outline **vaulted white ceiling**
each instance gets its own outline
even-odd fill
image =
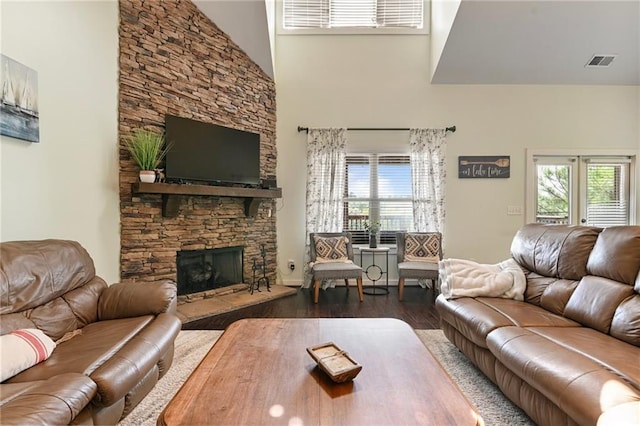
[[[272,56],[272,47],[269,26],[273,16],[268,14],[269,9],[273,9],[272,1],[268,0],[193,0],[194,4],[215,24],[223,31],[269,76],[273,79],[274,73]]]
[[[565,84],[588,85],[640,85],[640,0],[538,0],[534,1],[516,0],[461,0],[432,77],[434,84]],[[268,10],[273,7],[273,0],[194,0],[195,4],[268,74],[273,77],[272,46],[270,39]],[[617,55],[609,67],[589,68],[584,66],[594,54]]]
[[[462,0],[433,77],[432,83],[475,84],[571,84],[594,85],[640,85],[640,0],[614,1],[610,0],[530,1],[506,1]],[[594,54],[617,55],[609,67],[598,68],[584,67]]]

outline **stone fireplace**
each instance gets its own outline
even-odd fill
[[[259,258],[263,244],[267,251],[267,276],[273,284],[276,280],[276,200],[257,197],[260,202],[249,203],[241,196],[226,196],[206,194],[165,196],[157,193],[137,193],[131,188],[139,181],[137,168],[124,145],[124,138],[136,129],[163,131],[166,114],[212,123],[260,134],[260,174],[263,179],[276,174],[276,124],[275,83],[222,31],[190,1],[170,0],[159,2],[137,0],[119,1],[119,12],[119,117],[120,149],[119,155],[121,234],[121,280],[126,281],[181,281],[176,261],[188,251],[233,247],[242,247],[245,261],[241,267],[239,283],[252,277],[251,263],[254,258]],[[213,260],[205,255],[203,264],[193,266],[191,287],[204,286],[203,278],[213,272]],[[174,215],[163,215],[167,202],[178,198]],[[197,291],[187,287],[187,291]]]
[[[178,252],[176,261],[177,267],[177,284],[178,296],[211,290],[244,282],[243,269],[244,246],[198,250],[183,250]]]

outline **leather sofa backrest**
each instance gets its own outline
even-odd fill
[[[512,257],[524,268],[527,279],[527,288],[525,292],[525,301],[542,307],[549,311],[568,318],[634,345],[640,346],[640,226],[609,227],[604,229],[582,226],[529,224],[522,227],[515,236],[511,248]]]
[[[604,229],[598,237],[595,245],[589,256],[587,266],[588,274],[608,278],[628,285],[633,287],[640,271],[640,226],[618,226]]]
[[[103,279],[96,276],[94,264],[88,252],[77,242],[64,240],[2,242],[0,248],[0,334],[5,334],[16,329],[36,327],[55,340],[67,333],[97,320],[97,306],[100,295],[107,286]]]
[[[587,265],[588,275],[582,279],[568,301],[564,315],[583,324],[640,347],[640,297],[637,284],[640,271],[640,226],[606,227],[599,236],[589,257]]]
[[[525,270],[525,274],[527,278],[527,287],[525,293],[525,301],[540,306],[553,313],[562,315],[569,299],[580,279],[587,274],[587,262],[601,229],[593,227],[560,225],[526,224],[518,231],[513,240],[511,247],[511,255]]]
[[[601,229],[593,227],[561,225],[527,224],[518,231],[512,242],[511,249],[512,257],[522,266],[531,271],[543,276],[572,280],[580,280],[587,272],[587,262]]]

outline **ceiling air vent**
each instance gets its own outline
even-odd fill
[[[594,55],[588,62],[585,66],[588,67],[609,67],[617,55]]]

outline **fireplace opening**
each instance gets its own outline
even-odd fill
[[[199,250],[178,251],[177,256],[177,289],[178,295],[190,294],[215,289],[244,282],[243,269],[244,247],[240,246]]]

